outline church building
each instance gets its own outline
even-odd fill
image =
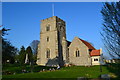
[[[64,21],[56,16],[54,16],[49,18],[41,20],[40,30],[40,42],[38,46],[37,63],[38,65],[51,66],[62,66],[70,64],[80,66],[87,66],[96,65],[100,65],[101,57],[102,51],[101,49],[97,50],[88,42],[77,37],[74,38],[72,42],[66,40],[66,25],[65,21]]]

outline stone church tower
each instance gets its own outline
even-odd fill
[[[66,35],[66,26],[65,21],[64,21],[56,16],[54,16],[43,20],[41,20],[40,35],[40,42],[38,46],[37,64],[40,65],[55,66],[59,65],[61,66],[65,65],[63,64],[66,63],[67,46]]]

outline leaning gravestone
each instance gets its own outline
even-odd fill
[[[110,75],[106,74],[102,74],[101,77],[102,79],[106,80],[110,80]]]

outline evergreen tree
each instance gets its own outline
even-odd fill
[[[2,42],[2,62],[4,65],[7,61],[8,59],[10,63],[14,63],[15,59],[15,56],[18,50],[17,51],[17,47],[16,49],[9,41],[6,41],[8,40],[3,37],[6,35],[8,35],[7,32],[8,31],[11,29],[7,29],[3,28],[2,31],[2,36],[1,34]]]
[[[33,72],[33,55],[32,50],[30,46],[28,46],[26,50],[26,54],[28,54],[28,58],[30,62],[31,68],[31,72]]]
[[[26,54],[28,54],[28,58],[30,63],[32,64],[33,62],[33,55],[32,50],[30,46],[28,46],[26,50]]]
[[[22,46],[19,53],[19,61],[21,65],[23,65],[25,61],[25,58],[26,54],[24,46]]]

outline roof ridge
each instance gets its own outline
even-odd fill
[[[96,50],[90,43],[86,41],[79,38],[78,39],[80,40],[90,49]]]

